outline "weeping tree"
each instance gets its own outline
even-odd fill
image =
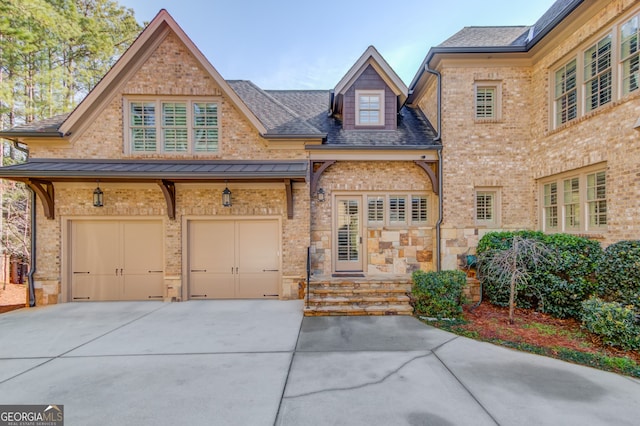
[[[515,301],[518,289],[528,288],[532,292],[537,293],[542,302],[544,297],[531,278],[531,274],[536,268],[545,266],[553,262],[552,253],[548,247],[541,241],[516,235],[514,234],[510,246],[502,249],[494,249],[481,253],[478,258],[479,270],[483,279],[488,279],[500,286],[504,286],[509,289],[509,323],[514,324]]]

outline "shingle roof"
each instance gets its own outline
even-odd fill
[[[32,122],[27,124],[19,125],[7,130],[3,130],[1,133],[5,133],[9,135],[14,134],[20,134],[31,133],[40,134],[57,133],[60,126],[68,116],[70,114],[61,114],[45,119]]]
[[[550,31],[573,10],[585,0],[557,0],[538,20],[533,26],[490,26],[484,27],[472,26],[464,28],[439,45],[437,49],[456,48],[467,48],[520,47],[524,50],[528,50],[540,38]]]
[[[319,137],[324,137],[324,134],[301,118],[297,113],[270,96],[269,94],[258,87],[250,81],[238,80],[229,80],[229,84],[242,100],[267,129],[267,134],[271,135],[286,136],[292,136],[303,135]]]
[[[479,27],[473,26],[464,28],[442,43],[437,47],[491,47],[521,45],[524,46],[524,41],[521,36],[528,33],[530,27],[526,26],[498,27]]]
[[[361,147],[394,147],[405,146],[412,147],[416,146],[425,147],[439,145],[434,140],[436,134],[432,126],[419,109],[406,106],[400,110],[397,130],[343,130],[341,121],[329,115],[328,111],[330,91],[282,90],[266,90],[267,93],[291,109],[299,112],[301,118],[321,131],[327,133],[327,141],[322,145],[312,147],[316,149],[348,146]]]
[[[267,179],[300,178],[305,179],[307,172],[307,161],[302,160],[280,161],[223,161],[189,160],[182,161],[168,160],[95,160],[73,159],[32,159],[25,163],[0,168],[0,178],[5,177],[18,178],[23,177],[48,179],[85,178],[147,180],[155,179],[188,180],[244,179],[259,178]]]

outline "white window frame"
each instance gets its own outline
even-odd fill
[[[162,97],[124,97],[123,102],[123,127],[124,153],[131,155],[155,155],[159,154],[170,155],[218,155],[220,151],[221,131],[221,102],[219,98],[208,97],[204,98]],[[134,150],[131,133],[133,127],[131,113],[132,104],[138,103],[154,104],[154,125],[145,128],[155,129],[155,150]],[[186,126],[170,126],[164,125],[163,114],[163,104],[179,104],[186,103]],[[216,119],[217,125],[202,127],[197,126],[194,120],[194,105],[203,103],[216,105]],[[187,150],[165,150],[164,129],[181,129],[185,127],[187,131]],[[196,150],[196,133],[204,129],[211,130],[217,130],[217,146],[215,150]]]
[[[493,187],[476,187],[474,193],[474,216],[475,224],[478,226],[491,228],[492,227],[499,227],[501,223],[501,189]],[[480,213],[478,204],[481,197],[489,197],[491,200],[491,219],[479,218]]]
[[[391,192],[387,193],[370,193],[365,196],[366,215],[368,228],[394,228],[412,226],[430,226],[432,213],[432,199],[428,193],[420,192]],[[404,200],[404,216],[402,220],[391,220],[392,214],[392,199]],[[376,205],[376,212],[382,211],[382,220],[377,220],[380,216],[376,214],[376,220],[371,221],[370,208],[370,201],[381,202],[382,206],[379,211]],[[414,213],[414,199],[418,199],[425,200],[419,202],[419,211]],[[419,216],[426,216],[425,220],[414,219],[415,213]]]
[[[607,223],[609,219],[607,208],[607,179],[606,166],[599,165],[581,170],[562,174],[546,178],[539,181],[541,206],[540,220],[540,229],[544,232],[554,233],[561,232],[578,234],[602,231],[607,231]],[[549,208],[556,208],[557,214],[557,227],[551,227],[547,226]],[[555,184],[557,189],[556,196],[556,204],[549,203],[549,194],[545,193],[545,188]],[[566,192],[566,182],[574,183],[576,179],[578,183],[578,197],[574,196],[573,191]],[[604,178],[604,182],[592,181],[599,184],[590,186],[590,176]],[[572,221],[570,215],[577,203],[576,213],[577,217]],[[597,189],[604,187],[604,197]],[[596,220],[592,221],[592,215],[598,215]],[[571,199],[566,198],[571,193]]]
[[[584,109],[586,113],[596,110],[614,101],[614,59],[616,42],[611,32],[583,50],[583,68],[584,72],[583,77]],[[595,82],[598,87],[596,91],[591,93],[591,97],[587,94],[589,90],[588,86]],[[591,49],[596,56],[593,60],[587,60],[587,54]],[[608,52],[601,53],[600,49],[603,43],[609,45]],[[590,100],[597,97],[597,101],[595,107]],[[608,85],[602,90],[602,84],[608,80]],[[588,70],[592,65],[595,66],[595,70]],[[603,97],[603,93],[608,93],[608,97]],[[602,64],[603,68],[599,68]]]
[[[578,61],[575,57],[564,63],[561,67],[556,69],[553,76],[554,86],[554,115],[555,125],[559,126],[569,122],[575,119],[579,116],[579,107],[580,103],[579,96],[579,90]],[[572,63],[573,74],[571,79],[567,79],[567,70]],[[566,118],[563,122],[563,113],[566,113]],[[558,83],[558,77],[560,73],[562,77]],[[573,102],[569,105],[569,99],[573,99]]]
[[[355,90],[355,103],[356,107],[355,116],[355,122],[356,126],[369,127],[377,127],[385,125],[385,90]],[[361,110],[364,110],[360,100],[361,96],[365,96],[378,97],[379,101],[379,105],[378,114],[379,119],[377,123],[369,122],[362,123],[360,115]],[[373,111],[375,109],[370,109]]]
[[[502,81],[474,81],[474,118],[477,122],[498,121],[502,119]],[[482,107],[478,101],[479,93],[484,90],[489,90],[493,91],[493,98],[491,107],[492,111],[492,115],[486,115],[485,113],[479,114]]]

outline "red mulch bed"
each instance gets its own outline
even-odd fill
[[[456,328],[477,333],[482,340],[502,340],[548,348],[553,352],[554,348],[565,348],[588,353],[595,353],[615,357],[626,357],[633,360],[640,365],[640,351],[624,351],[605,345],[594,335],[581,328],[580,322],[574,319],[560,319],[529,309],[515,309],[515,324],[509,324],[509,310],[484,302],[475,309],[465,308],[464,317],[469,322]]]

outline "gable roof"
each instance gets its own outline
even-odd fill
[[[523,40],[521,36],[528,33],[531,27],[525,26],[497,27],[482,27],[472,26],[464,28],[439,45],[438,47],[444,48],[451,47],[486,47],[507,46],[522,45]]]
[[[80,129],[108,103],[117,93],[118,88],[143,65],[145,61],[170,32],[174,33],[186,47],[193,56],[235,106],[239,109],[260,133],[267,132],[262,124],[252,113],[187,35],[166,10],[162,9],[147,26],[138,37],[94,88],[72,112],[60,126],[59,131],[65,135],[72,135]]]
[[[391,89],[399,98],[400,105],[404,104],[408,94],[408,88],[387,62],[373,46],[369,46],[349,70],[336,86],[334,90],[335,95],[331,107],[332,111],[337,111],[341,109],[337,105],[341,97],[337,95],[343,94],[364,71],[370,64]]]

